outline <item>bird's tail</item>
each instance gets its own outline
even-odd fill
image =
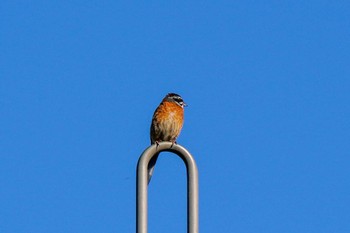
[[[150,161],[148,165],[148,184],[150,183],[151,177],[152,177],[156,162],[158,158],[159,154],[160,153],[158,153],[154,155]]]

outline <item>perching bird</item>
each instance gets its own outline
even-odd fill
[[[180,95],[173,93],[169,93],[164,97],[162,101],[154,112],[150,129],[150,136],[151,144],[157,144],[163,141],[169,141],[176,144],[176,140],[179,135],[183,125],[184,119],[184,107],[188,105],[185,103]],[[159,153],[153,157],[149,163],[148,168],[148,182],[150,182],[153,172],[156,161],[158,157]]]

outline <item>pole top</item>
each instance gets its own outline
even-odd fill
[[[157,145],[158,144],[153,144],[149,146],[149,147],[145,149],[140,157],[138,162],[138,166],[140,166],[140,164],[148,164],[152,157],[158,153],[165,151],[172,152],[176,154],[185,162],[186,166],[193,163],[195,164],[195,161],[192,155],[182,146],[181,145],[170,142],[161,142]]]

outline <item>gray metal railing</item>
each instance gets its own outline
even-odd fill
[[[194,159],[190,153],[183,147],[177,144],[173,144],[173,146],[171,142],[161,142],[158,146],[152,145],[145,150],[140,157],[138,162],[137,169],[137,191],[136,195],[137,207],[137,220],[136,229],[137,233],[147,233],[148,229],[148,166],[149,162],[153,156],[159,152],[165,151],[172,152],[178,155],[184,162],[186,166],[187,172],[187,233],[199,233],[198,200],[198,173],[196,164]]]

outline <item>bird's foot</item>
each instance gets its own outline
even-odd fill
[[[155,141],[156,146],[156,150],[157,150],[159,145],[159,141]]]
[[[172,143],[172,144],[170,148],[171,148],[175,145],[173,144],[177,144],[176,140],[171,141]]]

